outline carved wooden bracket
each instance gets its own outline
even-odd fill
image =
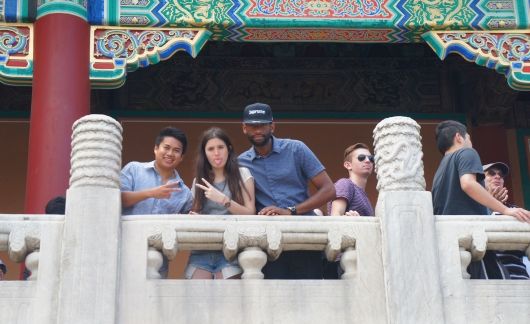
[[[506,76],[509,86],[516,90],[530,91],[530,30],[523,30],[501,31],[497,32],[491,31],[487,32],[477,31],[430,31],[422,36],[435,52],[442,60],[452,53],[457,53],[469,61],[488,68],[493,69]]]
[[[131,72],[141,67],[145,67],[168,59],[179,51],[184,51],[193,57],[196,57],[212,33],[206,29],[196,28],[134,28],[94,26],[91,28],[90,69],[90,78],[92,86],[98,88],[117,88],[125,82],[127,72]]]
[[[0,82],[10,85],[26,85],[30,86],[33,78],[33,33],[34,29],[33,24],[5,24],[0,26]]]
[[[118,88],[125,82],[127,72],[131,72],[141,67],[146,67],[168,59],[179,51],[184,51],[193,57],[196,57],[212,33],[204,28],[146,28],[138,27],[132,28],[118,27],[92,26],[90,40],[90,80],[93,88]],[[11,85],[31,85],[33,77],[33,56],[34,28],[33,24],[2,24],[0,28],[0,82]]]

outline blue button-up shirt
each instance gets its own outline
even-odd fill
[[[239,160],[240,166],[247,167],[251,172],[255,180],[256,198],[256,210],[258,211],[265,207],[273,205],[279,207],[284,208],[301,203],[309,198],[308,185],[309,180],[325,170],[325,168],[311,150],[302,141],[287,139],[281,139],[273,137],[272,150],[267,156],[263,157],[257,155],[253,147],[240,155]],[[308,214],[314,214],[310,211]]]
[[[130,215],[159,214],[178,214],[187,213],[191,210],[193,199],[190,189],[184,184],[178,173],[175,170],[173,176],[168,180],[173,181],[180,181],[181,185],[179,187],[180,191],[173,192],[169,199],[161,199],[149,198],[139,202],[133,206],[123,209],[123,215]],[[154,166],[154,161],[144,163],[138,162],[130,162],[122,169],[120,177],[121,183],[121,191],[139,191],[160,186],[162,185],[162,178]]]

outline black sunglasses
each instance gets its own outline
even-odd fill
[[[489,176],[494,177],[497,175],[498,175],[502,178],[504,178],[505,177],[504,172],[503,172],[499,170],[490,169],[485,172],[489,175]]]
[[[372,155],[359,154],[357,157],[357,158],[359,162],[363,162],[367,157],[368,159],[371,163],[374,163],[374,156]]]

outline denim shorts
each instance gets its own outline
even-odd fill
[[[197,268],[213,273],[222,272],[224,278],[230,278],[243,272],[239,266],[237,260],[230,262],[226,259],[221,251],[192,251],[189,258],[187,266],[185,270],[185,278],[190,279]]]

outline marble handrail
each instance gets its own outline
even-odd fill
[[[18,215],[0,215],[0,251],[7,250],[10,259],[16,262],[25,262],[26,267],[30,270],[31,275],[27,280],[36,280],[38,277],[39,257],[41,233],[41,228],[50,224],[62,223],[64,220],[64,215],[30,215],[20,214]]]
[[[515,250],[524,251],[530,258],[530,224],[521,222],[510,216],[496,216],[489,215],[485,216],[436,216],[436,220],[437,228],[451,227],[458,240],[460,255],[462,278],[466,279],[470,278],[467,268],[471,261],[477,261],[483,258],[487,250]],[[440,244],[446,244],[451,242],[440,242]]]
[[[344,253],[343,257],[346,261],[342,263],[345,271],[343,278],[352,278],[355,271],[355,257],[349,254],[355,254],[356,244],[356,227],[366,224],[378,224],[379,220],[374,217],[322,217],[312,216],[282,217],[254,216],[173,215],[137,215],[121,217],[124,222],[145,222],[147,226],[151,226],[148,242],[150,250],[148,254],[148,264],[152,267],[158,267],[161,263],[161,259],[154,251],[162,252],[169,260],[173,259],[179,250],[222,250],[227,259],[232,260],[237,257],[244,271],[243,278],[262,278],[261,269],[265,264],[267,260],[274,260],[284,251],[301,250],[324,251],[328,260],[335,260],[339,253]],[[150,268],[147,273],[150,278],[158,278],[156,269]]]

